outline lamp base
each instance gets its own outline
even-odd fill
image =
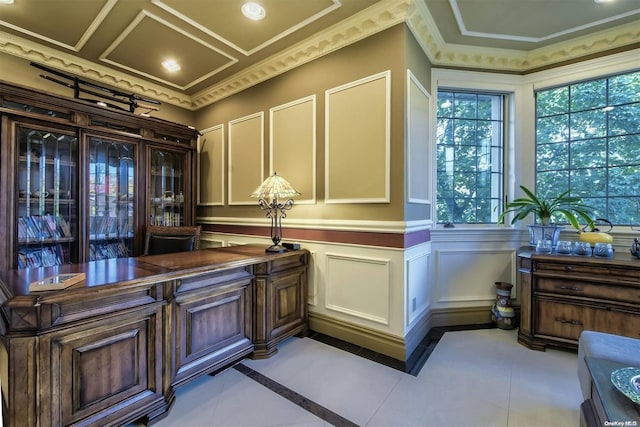
[[[287,249],[284,247],[278,244],[279,245],[273,245],[269,247],[264,251],[268,252],[273,252],[278,253],[285,252]]]

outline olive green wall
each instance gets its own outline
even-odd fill
[[[226,134],[229,121],[263,111],[265,115],[264,144],[264,171],[268,174],[269,144],[269,109],[311,95],[316,95],[316,137],[317,203],[313,205],[298,205],[288,214],[288,218],[329,220],[334,219],[376,221],[402,221],[404,217],[404,146],[406,66],[405,43],[409,31],[403,23],[341,49],[202,109],[197,112],[197,129],[205,129],[224,123]],[[384,71],[391,71],[390,178],[390,203],[375,203],[325,204],[325,91]],[[202,206],[197,211],[197,217],[262,217],[263,213],[254,206],[226,206],[222,207]],[[428,77],[428,72],[423,69],[420,74]]]
[[[64,86],[49,81],[39,76],[42,74],[46,74],[46,72],[37,68],[30,66],[30,61],[22,58],[4,53],[0,53],[0,80],[17,85],[29,87],[49,93],[63,96],[73,98],[73,90]],[[159,111],[151,113],[152,116],[176,123],[195,126],[196,113],[167,103],[161,103]]]

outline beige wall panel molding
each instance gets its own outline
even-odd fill
[[[429,116],[430,94],[413,74],[411,70],[407,70],[407,117],[406,121],[407,135],[406,140],[407,146],[406,151],[407,203],[430,204],[429,189],[429,172],[428,167],[430,163],[429,150]]]
[[[270,174],[277,173],[291,183],[302,195],[295,198],[295,204],[316,204],[316,96],[312,95],[270,109]]]
[[[499,250],[491,249],[479,249],[468,250],[460,249],[435,249],[435,265],[436,275],[434,303],[439,304],[451,304],[462,303],[468,306],[470,302],[476,305],[487,305],[496,299],[495,286],[495,281],[502,281],[515,284],[516,272],[516,252],[510,249]],[[515,298],[515,286],[512,293]]]
[[[199,176],[198,185],[198,205],[203,206],[220,206],[224,205],[225,190],[224,181],[224,161],[225,157],[224,136],[224,125],[222,124],[203,130],[198,141],[198,172]]]
[[[389,325],[391,284],[390,279],[390,260],[370,257],[358,257],[345,254],[326,253],[326,294],[325,309],[335,311],[381,324]]]
[[[391,71],[386,71],[325,91],[325,203],[390,203],[390,95]]]
[[[257,205],[257,199],[249,197],[264,179],[264,112],[257,113],[230,121],[228,125],[229,138],[228,159],[228,189],[229,205]]]

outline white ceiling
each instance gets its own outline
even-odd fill
[[[306,62],[402,22],[406,22],[434,65],[497,69],[513,72],[524,72],[584,56],[640,46],[640,0],[615,0],[611,3],[596,4],[593,0],[258,0],[268,11],[263,21],[248,21],[240,12],[241,0],[15,0],[13,5],[0,4],[0,51],[25,58],[62,71],[78,75],[187,108],[196,109]],[[159,65],[166,58],[176,59],[183,67],[178,73],[169,73]]]

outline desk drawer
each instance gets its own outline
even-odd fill
[[[640,304],[640,288],[629,286],[622,286],[607,284],[601,284],[590,282],[540,277],[535,282],[535,291],[557,294],[609,300],[614,301],[619,301],[625,303]]]

